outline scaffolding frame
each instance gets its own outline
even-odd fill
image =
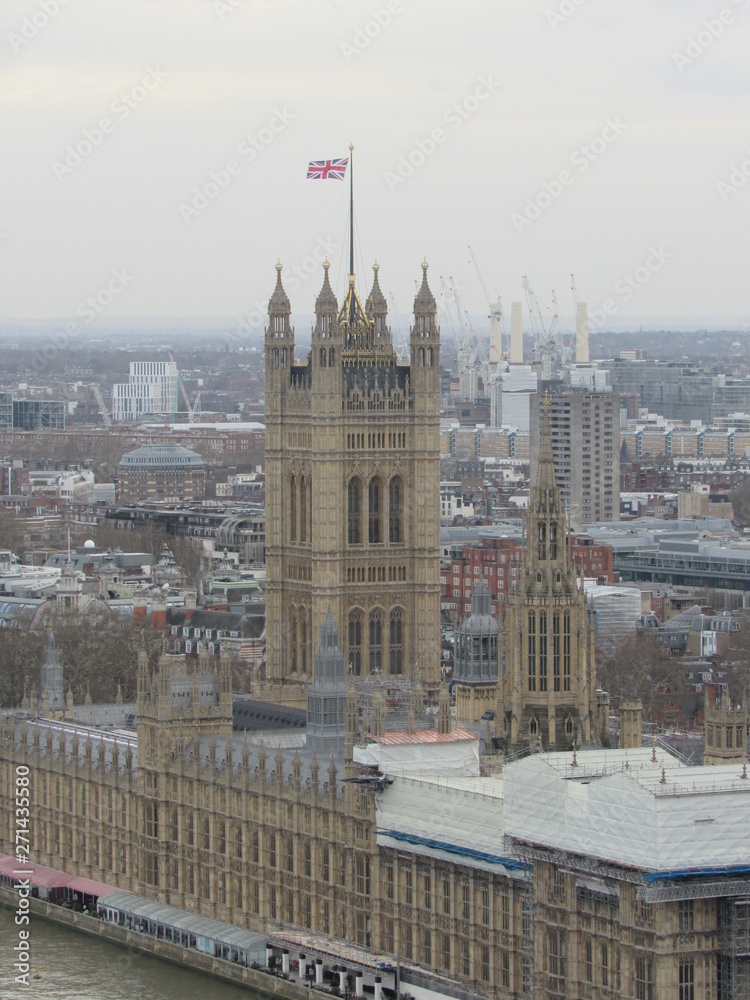
[[[641,901],[651,903],[673,902],[685,899],[745,897],[750,901],[750,879],[734,879],[722,881],[697,882],[693,881],[653,883],[637,887],[636,898]]]
[[[720,945],[719,956],[719,1000],[750,1000],[750,896],[742,899],[725,899],[720,903],[718,912]]]

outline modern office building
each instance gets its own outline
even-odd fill
[[[179,377],[176,362],[130,362],[129,382],[113,384],[112,399],[112,420],[117,421],[139,420],[149,415],[173,416],[177,412],[179,387]]]
[[[651,360],[631,360],[615,359],[603,363],[609,372],[610,382],[614,393],[638,393],[639,406],[669,419],[682,421],[688,424],[695,419],[706,425],[712,425],[714,416],[714,392],[721,377],[705,372],[699,365],[676,362],[667,362]]]
[[[58,401],[34,399],[14,399],[12,403],[13,421],[13,429],[29,431],[46,430],[65,430],[66,403],[62,401]]]

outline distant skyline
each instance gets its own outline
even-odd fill
[[[85,330],[126,317],[246,317],[266,308],[280,257],[295,317],[308,319],[322,281],[322,260],[328,255],[335,289],[341,299],[347,272],[348,180],[305,180],[308,161],[346,156],[354,143],[357,287],[366,294],[377,257],[382,288],[404,322],[426,254],[432,291],[440,297],[442,279],[458,287],[467,318],[484,328],[488,306],[467,246],[475,251],[489,294],[525,302],[520,279],[527,274],[549,321],[553,287],[568,327],[573,316],[572,274],[593,315],[592,332],[663,320],[687,327],[750,325],[746,272],[750,201],[750,100],[746,80],[750,0],[725,0],[709,10],[697,0],[452,0],[127,0],[21,0],[0,10],[2,142],[0,220],[0,320],[78,316]]]

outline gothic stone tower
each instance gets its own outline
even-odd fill
[[[566,515],[555,480],[548,409],[544,411],[542,423],[536,485],[532,488],[526,524],[526,551],[519,578],[508,605],[506,615],[506,670],[498,696],[498,722],[504,718],[508,744],[513,748],[540,742],[545,749],[562,750],[577,744],[598,741],[594,663],[594,627],[581,579],[577,579],[569,551]]]
[[[439,434],[440,368],[436,302],[427,284],[427,263],[423,263],[423,282],[414,302],[410,365],[398,363],[387,323],[387,304],[379,284],[377,263],[371,291],[363,307],[351,276],[341,309],[331,288],[326,261],[322,288],[316,302],[311,349],[304,364],[295,363],[290,303],[282,285],[281,266],[277,264],[277,284],[270,301],[266,342],[267,608],[267,679],[273,684],[307,682],[313,672],[312,637],[320,634],[329,603],[346,661],[356,677],[377,672],[414,679],[418,675],[433,688],[438,684],[440,657],[439,592]]]

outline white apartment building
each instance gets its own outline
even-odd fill
[[[148,414],[171,415],[175,413],[177,408],[179,387],[179,377],[176,362],[130,362],[129,382],[113,384],[112,403],[112,420],[117,421],[126,421],[137,420]]]

